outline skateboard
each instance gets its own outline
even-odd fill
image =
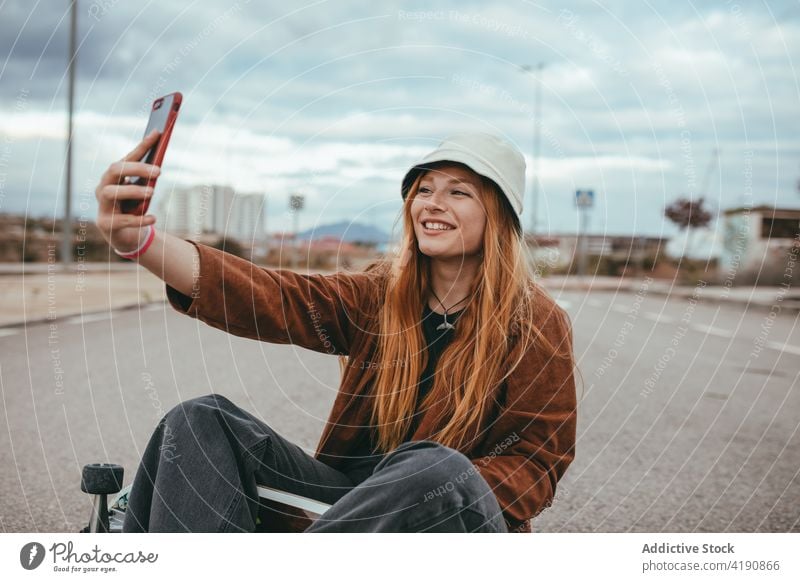
[[[120,465],[108,463],[94,463],[83,466],[80,490],[92,496],[92,509],[89,524],[80,531],[80,533],[121,533],[132,485],[123,487],[124,468]],[[260,501],[275,502],[302,510],[313,520],[327,511],[332,505],[285,491],[259,484],[257,490]],[[114,494],[110,504],[107,499]],[[256,526],[261,526],[259,517]]]
[[[82,491],[92,496],[92,509],[89,524],[79,531],[81,533],[121,533],[128,498],[132,486],[122,487],[124,469],[121,465],[106,463],[92,463],[84,466],[82,471],[81,486]],[[109,505],[107,496],[116,494]]]

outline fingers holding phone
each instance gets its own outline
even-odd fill
[[[146,138],[126,157],[126,161],[139,161],[145,164],[161,167],[171,135],[182,101],[182,93],[176,92],[158,98],[153,102],[147,126],[144,133]],[[129,199],[121,204],[122,212],[139,215],[145,215],[149,206],[149,200],[138,201]],[[156,178],[143,176],[134,173],[129,175],[128,182],[134,185],[155,187]],[[159,135],[153,139],[152,135],[155,130]],[[138,170],[142,168],[135,166],[131,166]],[[147,138],[155,140],[150,142]]]
[[[144,227],[155,222],[155,217],[146,213],[155,190],[155,186],[182,100],[182,95],[177,92],[156,99],[153,103],[144,137],[136,147],[120,160],[111,164],[103,175],[95,192],[99,203],[97,226],[110,245],[121,252],[138,248]]]
[[[160,173],[160,167],[139,161],[158,140],[160,133],[156,130],[143,139],[130,153],[120,160],[111,164],[102,177],[95,191],[99,206],[96,224],[106,240],[115,248],[122,250],[137,248],[140,236],[139,229],[155,222],[154,215],[137,215],[124,212],[123,205],[135,205],[149,201],[154,192],[154,186],[136,185],[129,182],[131,177],[142,178],[144,184],[156,179]]]
[[[154,129],[145,134],[145,135],[136,147],[120,160],[122,162],[145,162],[145,159],[148,153],[159,141],[161,133],[159,129]]]

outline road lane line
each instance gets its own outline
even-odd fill
[[[111,315],[110,311],[105,312],[91,313],[71,317],[65,320],[65,323],[70,324],[78,324],[105,320],[110,319]]]
[[[656,313],[645,312],[642,316],[647,319],[661,323],[672,323],[676,321],[673,317],[663,315]]]
[[[766,342],[767,347],[780,351],[797,355],[800,355],[800,347],[779,343],[781,342],[768,341],[770,342]]]
[[[695,324],[691,326],[692,329],[711,335],[727,338],[732,338],[733,336],[732,332],[722,329],[711,326],[707,326],[698,324]]]

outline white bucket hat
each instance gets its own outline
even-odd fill
[[[403,199],[405,199],[414,181],[419,174],[427,170],[433,163],[449,161],[464,164],[476,173],[492,180],[502,191],[515,212],[519,223],[523,209],[526,163],[523,155],[518,148],[506,140],[496,135],[483,132],[465,132],[450,136],[440,143],[438,147],[413,166],[403,178],[401,192]]]

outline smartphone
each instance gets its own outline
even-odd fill
[[[158,140],[143,157],[140,161],[161,167],[167,147],[182,101],[182,95],[179,91],[155,99],[152,105],[150,116],[144,135],[145,137],[157,128],[161,132]],[[120,207],[123,213],[138,215],[143,215],[147,212],[149,205],[149,200],[123,200]],[[146,179],[139,177],[129,177],[128,184],[155,187],[157,178]]]

